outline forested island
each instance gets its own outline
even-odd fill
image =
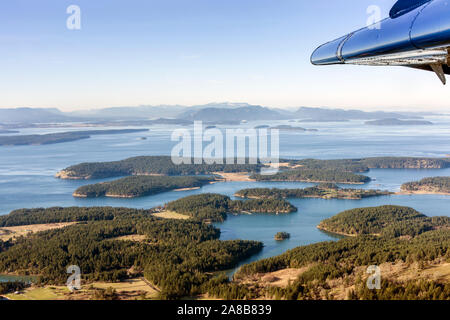
[[[370,169],[442,169],[450,167],[450,158],[433,158],[411,157],[371,157],[373,158],[351,159],[343,159],[323,160],[313,159],[291,160],[285,160],[294,165],[302,166],[309,169],[316,169],[337,170],[358,173],[366,172]]]
[[[446,194],[446,195],[450,194],[450,177],[429,177],[416,182],[410,182],[406,183],[401,186],[401,190],[404,192],[413,193],[421,193],[442,194]]]
[[[235,193],[235,197],[259,199],[267,199],[274,198],[272,199],[291,198],[311,198],[334,199],[345,199],[358,200],[363,198],[388,195],[393,193],[388,191],[342,188],[332,183],[322,183],[313,187],[298,189],[258,188],[252,188],[239,190]]]
[[[297,120],[297,122],[302,123],[322,123],[339,122],[348,122],[351,120],[345,119],[331,119],[333,118],[327,119],[323,119],[324,118],[320,119],[305,119]]]
[[[389,118],[385,119],[382,119],[369,121],[365,122],[366,125],[379,126],[408,126],[427,125],[433,125],[433,123],[429,121],[421,120],[402,120],[395,118]]]
[[[19,133],[19,131],[13,130],[4,130],[0,129],[0,134],[10,134]]]
[[[80,197],[89,198],[102,197],[131,198],[152,195],[177,189],[189,189],[198,188],[215,180],[213,177],[191,176],[131,176],[112,181],[83,186],[78,188],[73,194],[74,197]]]
[[[398,206],[382,206],[378,207],[361,208],[345,211],[331,218],[321,222],[318,228],[326,231],[349,236],[364,235],[379,235],[393,237],[397,237],[402,235],[415,236],[427,231],[440,228],[450,228],[450,217],[428,217],[411,208]]]
[[[200,164],[174,164],[170,156],[141,156],[118,161],[107,162],[85,163],[80,164],[69,167],[57,173],[55,177],[63,179],[92,179],[116,177],[132,175],[199,175],[212,174],[216,172],[259,172],[261,165],[257,164]]]
[[[276,126],[270,128],[272,129],[276,129],[282,131],[291,131],[296,132],[294,131],[303,132],[316,132],[319,130],[315,129],[308,129],[301,127],[296,127],[289,125],[280,125]]]
[[[210,174],[217,172],[236,172],[259,173],[263,164],[241,164],[183,164],[177,165],[173,164],[169,156],[141,156],[118,161],[104,162],[83,163],[71,166],[62,170],[56,174],[56,178],[67,179],[93,179],[119,177],[133,175],[149,175],[153,174],[164,175],[187,175]],[[426,158],[404,157],[379,157],[375,158],[351,159],[322,160],[314,159],[291,160],[293,159],[280,159],[280,162],[289,164],[289,169],[308,169],[312,173],[324,170],[345,173],[361,173],[366,172],[370,169],[441,169],[450,167],[450,158]],[[337,182],[329,178],[324,182]]]
[[[80,140],[89,138],[93,135],[101,135],[124,134],[130,133],[143,132],[148,131],[148,129],[121,129],[119,130],[99,130],[77,131],[66,132],[46,134],[38,135],[20,135],[4,136],[0,136],[0,146],[8,146],[31,145],[42,145],[60,143]]]
[[[194,195],[186,197],[170,202],[165,206],[165,210],[174,211],[174,212],[190,216],[196,219],[220,222],[226,219],[227,214],[241,214],[264,213],[268,213],[285,214],[297,211],[297,208],[284,199],[255,199],[243,201],[239,200],[232,200],[227,196],[207,193],[207,194]]]
[[[159,288],[158,299],[172,299],[201,293],[215,287],[213,272],[232,268],[237,263],[261,250],[262,243],[251,241],[219,241],[220,231],[212,226],[197,221],[160,219],[152,217],[150,211],[123,208],[99,207],[97,208],[59,208],[28,210],[19,210],[0,218],[0,225],[14,226],[23,224],[52,223],[56,221],[70,221],[79,223],[64,228],[40,232],[29,236],[16,239],[8,246],[0,245],[0,272],[34,275],[38,276],[38,285],[65,285],[67,278],[67,266],[75,264],[82,269],[83,282],[101,281],[112,282],[143,275],[149,281]],[[136,234],[145,236],[143,241],[135,241],[115,240],[119,237]],[[9,290],[15,290],[13,285]]]
[[[352,184],[362,184],[370,182],[370,178],[366,176],[352,173],[353,172],[345,172],[336,170],[316,169],[310,169],[301,168],[297,169],[293,169],[279,172],[273,175],[252,174],[249,178],[259,181],[285,181],[308,182],[320,183],[325,182]]]

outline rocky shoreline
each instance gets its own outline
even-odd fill
[[[359,236],[356,234],[348,234],[343,232],[339,232],[327,229],[326,227],[321,224],[320,223],[317,227],[319,230],[334,234],[347,237],[354,237]]]
[[[76,176],[74,172],[70,171],[62,170],[55,174],[55,178],[69,180],[86,180],[91,179],[91,176],[86,176],[82,177],[80,176]]]

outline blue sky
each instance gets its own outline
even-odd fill
[[[442,86],[435,74],[402,68],[347,66],[315,67],[309,63],[310,54],[319,45],[366,25],[368,15],[366,11],[369,5],[378,4],[384,17],[396,0],[313,0],[122,0],[16,0],[0,2],[0,107],[56,107],[66,110],[132,105],[180,104],[189,105],[219,101],[246,102],[276,107],[321,106],[351,108],[397,110],[448,110],[449,88]],[[81,9],[81,30],[66,29],[67,7],[76,3]]]

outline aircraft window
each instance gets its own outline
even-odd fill
[[[394,19],[403,15],[419,7],[428,2],[433,1],[431,0],[398,0],[392,8],[390,12],[390,16],[393,20]]]

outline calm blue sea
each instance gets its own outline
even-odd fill
[[[83,162],[120,160],[128,157],[146,155],[169,155],[175,143],[169,140],[174,127],[162,126],[153,126],[149,132],[118,135],[94,136],[90,139],[60,144],[33,146],[0,147],[0,214],[6,214],[15,209],[58,206],[120,206],[142,208],[150,208],[184,196],[205,192],[213,192],[232,196],[239,189],[250,187],[266,187],[293,188],[310,186],[304,183],[265,183],[231,182],[208,185],[198,190],[166,193],[135,199],[76,199],[70,195],[79,186],[99,181],[60,180],[53,177],[56,172],[68,166]],[[270,125],[287,124],[319,129],[319,132],[282,132],[280,138],[280,155],[286,158],[308,158],[331,159],[382,156],[412,156],[443,157],[450,154],[450,117],[426,118],[436,124],[432,126],[377,127],[363,125],[363,120],[338,123],[303,123],[295,124],[285,121],[271,122]],[[354,200],[292,199],[292,203],[299,208],[299,212],[288,215],[271,215],[231,216],[223,223],[217,225],[222,231],[221,239],[239,239],[258,240],[264,242],[264,250],[249,261],[277,255],[296,246],[336,239],[330,235],[319,231],[316,227],[320,221],[346,209],[391,204],[410,206],[428,215],[449,215],[450,197],[437,195],[393,196]],[[438,170],[372,170],[367,174],[375,180],[359,187],[398,191],[402,183],[430,176],[450,176],[450,169]],[[20,134],[56,132],[87,129],[74,127],[54,129],[24,129]],[[279,242],[273,240],[275,234],[280,231],[290,232],[290,240]],[[261,121],[250,123],[243,126],[252,127],[266,123]]]

